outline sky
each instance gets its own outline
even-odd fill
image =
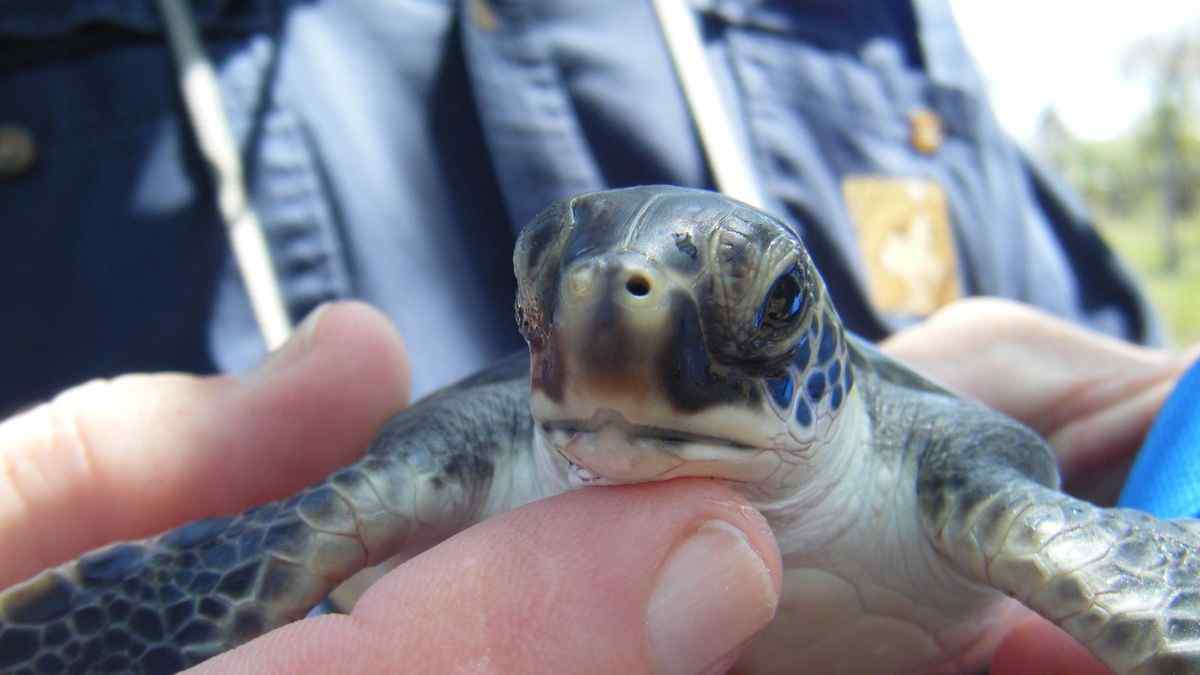
[[[1031,140],[1040,111],[1053,105],[1070,132],[1084,139],[1101,140],[1120,135],[1147,109],[1149,96],[1147,88],[1121,75],[1121,60],[1129,45],[1147,36],[1164,32],[1183,24],[1200,21],[1200,4],[1189,0],[1138,0],[1134,2],[1097,2],[1093,0],[1010,0],[1003,2],[984,0],[949,0],[965,40],[989,86],[992,105],[1006,129],[1024,143]]]

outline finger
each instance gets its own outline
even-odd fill
[[[1107,405],[1068,421],[1050,435],[1050,440],[1061,456],[1064,474],[1088,473],[1118,464],[1120,459],[1127,458],[1143,441],[1158,412],[1174,387],[1175,379],[1167,378],[1143,389],[1132,391],[1126,395],[1109,401]]]
[[[1088,330],[1020,303],[992,298],[956,302],[924,322],[888,338],[883,349],[946,386],[972,396],[1020,420],[1047,435],[1067,421],[1099,409],[1131,388],[1137,390],[1151,385],[1172,361],[1166,352],[1139,347]]]
[[[408,372],[402,345],[387,320],[364,304],[342,303],[326,307],[304,323],[292,338],[255,371],[240,377],[198,377],[176,374],[137,375],[90,383],[71,389],[46,404],[0,424],[0,539],[6,546],[0,587],[109,541],[144,536],[194,518],[231,512],[287,494],[358,455],[381,423],[407,400]]]
[[[1181,375],[1181,362],[1166,351],[1138,347],[1093,332],[1018,303],[995,299],[975,299],[956,303],[920,325],[900,333],[884,343],[884,350],[952,389],[971,396],[1018,419],[1053,440],[1067,467],[1107,465],[1135,451],[1162,399],[1162,390]],[[1101,433],[1084,420],[1102,419],[1112,423]],[[1090,430],[1080,431],[1080,422]]]
[[[1034,616],[1020,624],[1007,634],[998,647],[992,660],[990,675],[1026,675],[1030,673],[1058,673],[1064,675],[1112,675],[1112,671],[1097,660],[1081,645],[1060,629],[1042,618]]]
[[[1129,376],[1123,381],[1117,378],[1108,386],[1096,387],[1088,393],[1091,400],[1078,408],[1084,412],[1067,421],[1050,434],[1050,440],[1061,456],[1065,490],[1101,504],[1114,504],[1120,494],[1130,469],[1162,407],[1174,391],[1181,377],[1195,361],[1195,348],[1171,358],[1166,365],[1139,376]]]
[[[394,570],[364,595],[350,617],[325,617],[289,625],[199,667],[201,673],[581,672],[662,673],[725,672],[741,646],[773,618],[781,586],[780,555],[764,519],[727,488],[708,481],[679,480],[647,486],[584,489],[539,502],[479,524]]]

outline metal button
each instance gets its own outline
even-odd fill
[[[940,148],[944,141],[944,136],[942,120],[938,114],[927,109],[916,109],[909,114],[910,127],[910,142],[915,149],[924,154],[932,154]]]
[[[499,27],[499,19],[493,7],[490,5],[489,0],[471,0],[468,4],[470,17],[478,28],[486,32],[493,32]]]
[[[0,124],[0,179],[14,178],[28,171],[36,161],[36,146],[32,135],[29,130],[23,127],[9,124]]]

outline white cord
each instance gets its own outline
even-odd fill
[[[759,185],[748,151],[739,140],[722,98],[702,43],[696,17],[684,0],[653,0],[654,5],[675,70],[696,126],[718,190],[727,195],[759,208],[765,208],[767,201]]]
[[[276,348],[286,340],[292,328],[261,226],[248,198],[240,154],[225,113],[216,73],[201,44],[195,22],[185,0],[158,0],[158,7],[166,25],[168,39],[176,64],[183,98],[201,152],[209,164],[216,184],[218,205],[261,334],[269,350]]]

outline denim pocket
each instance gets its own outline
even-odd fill
[[[867,300],[866,265],[843,189],[847,180],[866,177],[934,182],[944,191],[962,292],[1025,298],[1032,282],[1028,261],[1038,259],[1037,283],[1055,292],[1048,304],[1070,306],[1074,281],[1060,248],[1046,234],[1044,223],[1028,217],[1035,203],[1017,151],[1003,135],[979,93],[934,82],[924,72],[906,64],[899,45],[884,38],[866,42],[856,56],[795,41],[785,33],[741,26],[727,26],[730,65],[766,187],[804,229],[804,237],[828,281],[836,303],[852,320],[863,317],[856,330],[878,338],[920,318],[881,311]],[[936,123],[934,136],[918,125]]]

